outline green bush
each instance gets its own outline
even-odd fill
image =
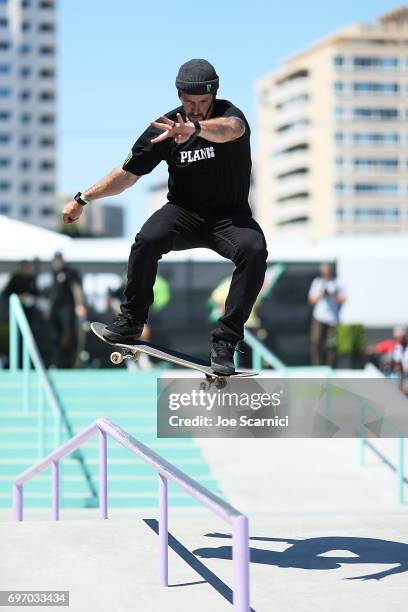
[[[336,329],[336,352],[339,357],[348,356],[354,354],[360,354],[364,353],[366,345],[366,334],[363,325],[359,324],[339,324]]]

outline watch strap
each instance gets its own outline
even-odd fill
[[[195,120],[192,121],[192,122],[195,128],[195,130],[194,135],[197,136],[200,134],[201,130],[201,126],[199,121]]]
[[[90,200],[87,200],[80,191],[74,196],[74,200],[83,206],[84,206],[90,203]]]

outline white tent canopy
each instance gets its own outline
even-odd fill
[[[347,300],[342,312],[342,320],[349,323],[360,322],[368,326],[387,327],[400,324],[408,325],[408,292],[406,287],[405,272],[408,268],[408,235],[337,236],[316,241],[301,238],[288,238],[270,239],[268,244],[269,260],[273,262],[309,262],[336,261],[339,278],[345,288]],[[61,251],[68,262],[88,262],[125,263],[128,258],[132,239],[126,238],[100,239],[76,239],[0,215],[0,262],[13,262],[36,257],[49,262],[56,251]],[[208,249],[193,249],[188,251],[171,252],[163,257],[163,261],[226,261]]]
[[[19,221],[0,215],[0,261],[18,261],[23,259],[27,259],[31,260],[36,257],[40,259],[47,260],[51,259],[53,255],[56,251],[64,251],[66,247],[73,239],[55,232],[30,224]]]

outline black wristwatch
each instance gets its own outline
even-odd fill
[[[195,127],[195,131],[193,135],[196,136],[198,136],[200,134],[201,130],[201,126],[199,122],[200,121],[194,120],[192,122]]]
[[[82,194],[83,193],[79,192],[74,196],[74,200],[83,206],[87,205],[88,203],[88,201],[84,199],[83,200]]]

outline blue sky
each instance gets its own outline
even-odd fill
[[[177,106],[178,101],[174,81],[179,65],[193,57],[204,57],[213,63],[220,77],[219,96],[232,101],[243,110],[252,126],[255,140],[256,128],[254,121],[254,80],[277,67],[281,59],[308,45],[317,39],[355,21],[373,21],[375,17],[396,7],[397,3],[384,0],[343,0],[335,3],[294,1],[226,0],[176,3],[157,0],[153,3],[135,0],[60,0],[58,4],[59,38],[58,64],[59,68],[59,142],[58,146],[59,164],[58,191],[73,193],[87,188],[123,161],[136,138],[151,120]],[[151,176],[143,178],[138,184],[114,199],[127,207],[126,235],[134,235],[146,217],[146,189],[151,182],[165,175],[166,167],[162,165]]]

